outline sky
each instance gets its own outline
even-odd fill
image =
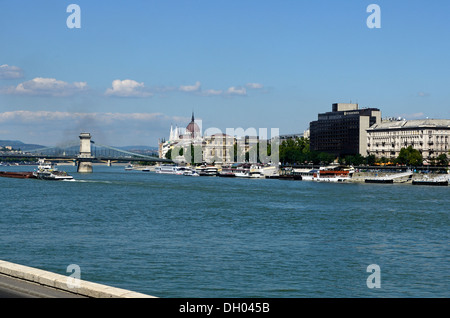
[[[407,119],[436,118],[450,119],[450,19],[450,0],[385,0],[315,0],[174,0],[118,1],[56,0],[50,1],[0,0],[0,140],[8,139],[51,146],[77,140],[80,132],[90,132],[94,141],[113,146],[140,145],[157,146],[159,139],[168,139],[171,126],[187,127],[193,111],[203,131],[214,128],[224,132],[228,129],[278,129],[280,134],[302,134],[319,113],[330,111],[333,103],[358,103],[360,107],[375,107],[381,109],[383,117],[403,117]],[[377,4],[380,11],[366,10],[370,4]],[[70,4],[78,5],[80,12],[68,10]],[[370,28],[374,22],[380,22],[379,27]],[[68,27],[78,22],[80,27]]]

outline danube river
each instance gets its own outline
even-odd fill
[[[302,297],[450,297],[449,209],[450,205],[450,187],[440,187],[387,184],[338,184],[268,179],[247,179],[161,175],[151,172],[125,171],[123,166],[94,166],[93,174],[77,174],[73,166],[59,166],[75,177],[75,181],[52,181],[0,178],[0,236],[1,242],[0,259],[65,275],[67,267],[72,263],[81,267],[81,279],[161,297],[269,297],[281,298]],[[367,267],[373,264],[379,265],[378,277],[371,281],[380,283],[379,288],[369,288]],[[34,167],[3,167],[1,170],[23,171]]]

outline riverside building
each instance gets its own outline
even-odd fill
[[[170,130],[169,140],[160,142],[159,145],[159,158],[165,158],[168,151],[176,149],[190,149],[190,145],[202,147],[203,140],[201,132],[201,129],[195,120],[193,112],[192,114],[191,122],[190,122],[185,129],[178,127],[173,128],[171,125]],[[185,157],[181,156],[177,156],[179,161]]]
[[[222,133],[218,133],[210,136],[205,136],[203,144],[203,161],[207,163],[219,164],[223,164],[230,163],[234,162],[234,145],[236,141],[235,137]]]
[[[234,145],[236,141],[236,138],[222,133],[218,133],[208,136],[202,136],[201,128],[196,121],[193,114],[190,122],[185,129],[178,127],[173,128],[171,125],[170,131],[169,140],[165,141],[159,143],[159,158],[166,158],[166,154],[171,150],[172,150],[170,157],[177,163],[187,163],[191,162],[191,154],[194,155],[194,163],[214,163],[221,164],[233,162],[234,156]],[[183,154],[180,154],[181,149],[183,149]],[[192,154],[191,147],[193,147],[193,154]],[[173,151],[177,152],[174,155]]]
[[[376,124],[367,129],[367,153],[377,157],[394,158],[398,156],[401,149],[410,146],[419,151],[425,160],[435,158],[442,154],[448,155],[450,148],[449,142],[450,136],[450,120],[444,119],[423,119],[419,120],[391,119]]]
[[[332,111],[318,114],[318,120],[311,122],[309,130],[310,136],[310,149],[313,151],[324,152],[338,156],[354,155],[359,154],[367,156],[367,129],[373,125],[381,122],[381,111],[377,108],[365,108],[359,109],[358,104],[350,103],[334,103],[332,106]]]
[[[202,136],[201,121],[194,120],[194,114],[192,114],[191,122],[184,128],[170,126],[170,134],[168,140],[160,140],[159,145],[159,158],[165,158],[172,159],[176,164],[200,163],[209,164],[228,165],[236,162],[240,163],[247,162],[254,163],[267,160],[278,163],[277,155],[278,151],[273,151],[270,156],[266,156],[267,152],[267,144],[279,146],[278,138],[272,137],[271,140],[262,139],[256,134],[256,130],[245,131],[241,128],[237,129],[231,129],[229,134],[222,133],[219,129],[214,128],[205,130],[205,132]],[[212,131],[216,132],[213,134],[208,134]]]

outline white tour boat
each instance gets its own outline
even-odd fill
[[[218,174],[218,168],[214,166],[205,165],[203,166],[198,167],[194,170],[201,176],[217,176]]]
[[[190,169],[186,169],[183,174],[185,176],[199,176],[199,174],[194,170]]]
[[[161,165],[155,167],[155,172],[161,174],[168,174],[179,175],[183,175],[186,170],[186,168],[175,165]]]

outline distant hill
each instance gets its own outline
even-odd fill
[[[3,147],[9,146],[17,150],[19,149],[23,151],[32,150],[47,147],[42,145],[36,144],[27,144],[17,140],[0,140],[0,146]]]

